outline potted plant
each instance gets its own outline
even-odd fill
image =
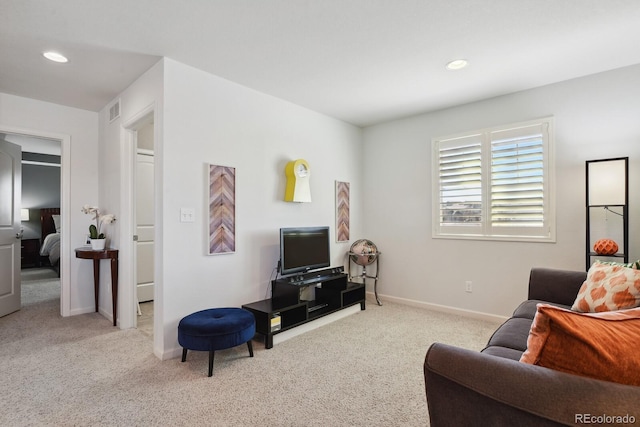
[[[106,238],[101,225],[113,223],[116,219],[114,214],[101,214],[99,209],[96,207],[88,205],[84,205],[82,208],[82,213],[94,215],[93,219],[97,222],[89,226],[90,237],[91,245],[93,250],[105,250]]]

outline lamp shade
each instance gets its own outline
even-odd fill
[[[626,164],[624,159],[618,160],[588,162],[588,204],[593,206],[622,205],[626,205]]]
[[[29,221],[29,209],[21,209],[21,221]]]

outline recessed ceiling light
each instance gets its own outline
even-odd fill
[[[52,61],[60,63],[64,63],[68,62],[68,59],[64,56],[56,52],[48,51],[50,52],[44,52],[43,55],[46,58]]]
[[[464,68],[468,65],[468,61],[464,59],[457,59],[447,63],[446,68],[449,70],[458,70]]]

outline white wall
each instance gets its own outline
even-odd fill
[[[69,315],[94,311],[92,262],[84,260],[76,259],[73,249],[83,244],[91,219],[80,211],[83,204],[98,204],[98,177],[96,173],[98,165],[98,117],[97,113],[21,97],[0,93],[0,132],[8,130],[18,130],[43,136],[53,135],[68,138],[70,150],[69,156],[70,164],[65,164],[63,155],[63,167],[70,171],[68,210],[64,215],[69,216],[68,245],[62,248],[70,266],[69,271],[63,271],[63,280],[69,280]]]
[[[155,154],[161,156],[163,117],[164,60],[160,60],[100,112],[100,207],[107,213],[114,213],[117,219],[115,223],[108,225],[106,230],[111,246],[119,249],[119,279],[118,310],[119,326],[123,328],[133,327],[135,323],[135,310],[134,245],[133,238],[135,223],[133,215],[134,185],[133,171],[135,155],[135,143],[130,130],[135,129],[138,121],[149,115],[153,115],[154,131],[159,148]],[[159,329],[163,321],[162,275],[158,274],[160,264],[156,263],[156,286],[158,293],[155,303],[154,325]],[[101,290],[101,300],[107,302],[100,308],[107,317],[111,317],[111,289],[105,285]],[[160,176],[160,170],[156,174],[156,216],[161,217],[162,190]],[[162,334],[154,334],[154,351],[160,358],[163,352],[164,338]],[[120,103],[120,118],[109,122],[109,109],[118,99]],[[156,241],[155,250],[155,258],[159,260],[162,249],[161,229],[160,236]],[[101,280],[105,283],[110,283],[110,274],[107,268],[103,270]]]
[[[117,188],[127,179],[122,154],[113,148],[122,138],[121,126],[150,102],[156,102],[156,133],[155,150],[158,193],[156,222],[159,235],[156,241],[156,309],[154,348],[160,358],[176,357],[180,352],[177,340],[177,326],[180,319],[191,312],[212,307],[237,306],[265,298],[270,289],[269,280],[278,261],[279,227],[303,225],[330,225],[335,232],[335,180],[351,182],[351,239],[362,237],[362,208],[363,192],[360,163],[362,136],[359,128],[247,88],[166,58],[120,95],[122,116],[119,123],[106,124],[107,109],[101,112],[101,155],[110,166],[101,166],[101,203],[118,216],[118,232],[122,237],[129,209],[106,189]],[[207,255],[208,176],[206,168],[208,163],[236,167],[236,253],[212,256]],[[283,202],[285,182],[284,169],[287,161],[303,158],[310,162],[312,203],[296,204]],[[349,243],[332,243],[333,266],[342,265]],[[179,214],[182,207],[195,208],[196,216],[194,223],[181,223]],[[122,250],[126,242],[113,240]],[[130,105],[136,99],[136,108]]]
[[[526,296],[529,270],[535,266],[585,270],[585,160],[628,156],[630,160],[630,260],[640,259],[640,241],[634,238],[640,230],[640,196],[637,189],[640,178],[640,66],[634,66],[453,108],[368,127],[364,131],[364,212],[365,231],[382,252],[379,293],[416,303],[432,304],[497,315],[509,315]],[[528,120],[550,115],[555,116],[557,231],[557,243],[526,243],[431,239],[431,138],[491,126]],[[464,292],[464,283],[467,279],[473,282],[473,293]]]
[[[335,232],[335,180],[351,182],[351,230],[353,239],[362,234],[361,207],[363,199],[360,162],[361,144],[361,129],[167,59],[165,63],[164,153],[159,160],[163,173],[163,213],[164,253],[161,261],[164,284],[164,332],[167,351],[177,349],[177,324],[182,317],[196,310],[213,307],[237,306],[265,298],[270,287],[268,282],[278,261],[279,227],[303,225],[330,225]],[[236,167],[236,252],[232,254],[207,256],[208,163]],[[287,161],[303,158],[310,163],[312,203],[288,203],[283,201],[285,182],[284,169]],[[341,265],[349,243],[333,243],[331,249],[334,266]],[[179,223],[179,212],[182,207],[195,208],[196,217],[195,223]]]

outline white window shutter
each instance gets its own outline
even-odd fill
[[[437,213],[441,226],[454,225],[481,225],[482,217],[482,142],[480,134],[465,137],[439,141],[437,145],[437,163],[439,187],[438,192],[438,206]]]
[[[545,214],[544,195],[544,138],[542,124],[521,128],[490,132],[491,149],[490,217],[492,227],[543,227]]]
[[[433,237],[446,237],[478,239],[505,240],[555,241],[555,216],[553,194],[552,117],[540,120],[492,128],[455,136],[433,140]]]

